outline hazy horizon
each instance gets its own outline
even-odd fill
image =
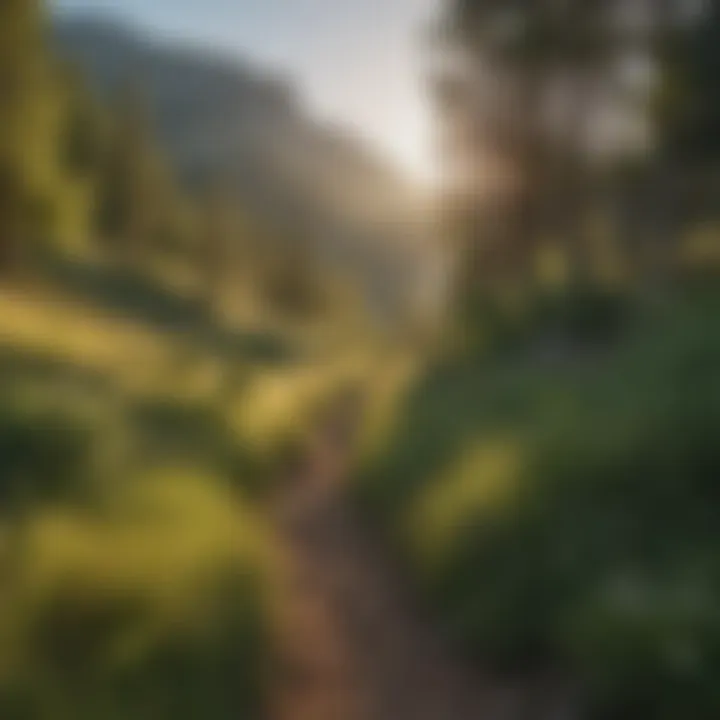
[[[413,179],[427,181],[432,177],[429,110],[424,99],[421,38],[423,27],[432,16],[438,0],[398,0],[392,3],[376,0],[359,3],[348,0],[226,0],[158,0],[152,3],[140,0],[51,0],[51,7],[57,14],[90,15],[127,22],[165,38],[213,48],[288,74],[296,82],[310,113],[325,121],[341,124],[367,141]]]

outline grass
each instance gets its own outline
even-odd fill
[[[230,412],[230,422],[238,436],[242,437],[258,457],[270,461],[274,458],[290,458],[306,445],[316,431],[323,415],[346,390],[367,385],[369,373],[374,366],[374,359],[354,353],[349,356],[339,356],[282,369],[271,368],[255,375],[246,395]]]
[[[293,358],[295,350],[278,332],[267,333],[259,329],[249,331],[220,322],[204,298],[195,293],[175,287],[158,277],[133,270],[55,251],[45,250],[39,259],[45,276],[55,287],[62,287],[66,293],[81,303],[103,309],[107,313],[119,314],[152,330],[154,334],[180,333],[190,337],[214,353],[229,358],[251,358],[262,363],[279,363]]]
[[[550,664],[568,667],[584,678],[597,717],[712,718],[720,709],[712,672],[720,652],[720,572],[715,511],[720,462],[716,439],[720,433],[720,297],[716,290],[695,290],[664,305],[637,312],[632,330],[593,352],[549,358],[519,350],[439,366],[416,387],[384,451],[362,473],[357,492],[369,508],[381,517],[454,636],[471,651],[507,670]]]
[[[121,394],[98,394],[96,385],[68,384],[64,367],[21,364],[25,371],[6,378],[0,393],[0,473],[4,509],[0,518],[0,715],[10,718],[234,718],[258,711],[264,696],[272,616],[273,541],[258,510],[243,492],[246,479],[232,475],[222,461],[231,446],[230,438],[217,435],[204,412],[140,408]],[[192,455],[178,452],[183,438],[195,441]]]
[[[33,363],[21,352],[5,356],[11,371],[0,385],[0,583],[0,716],[11,719],[118,718],[233,718],[256,714],[264,698],[272,618],[273,538],[261,523],[261,514],[248,496],[256,477],[238,463],[239,450],[210,403],[165,400],[157,404],[125,393],[108,366],[101,382],[67,360],[51,362],[47,356]]]
[[[265,700],[274,617],[274,537],[264,525],[262,505],[257,501],[313,428],[318,415],[337,391],[358,374],[355,361],[298,362],[235,340],[206,321],[169,329],[136,307],[93,301],[69,288],[40,284],[0,287],[0,587],[0,716],[9,720],[123,720],[127,718],[207,720],[258,716]]]
[[[62,508],[34,512],[15,539],[15,562],[6,567],[0,626],[0,704],[4,717],[61,718],[235,718],[259,711],[265,680],[267,647],[269,571],[269,540],[253,515],[211,479],[168,472],[164,477],[139,478],[118,490],[112,500],[95,510]]]
[[[370,365],[364,352],[305,359],[290,349],[303,343],[277,331],[247,333],[224,325],[198,302],[131,274],[68,261],[56,269],[55,281],[0,286],[0,716],[9,720],[143,720],[219,720],[260,715],[266,697],[276,600],[274,538],[264,523],[262,498],[314,431],[321,416],[344,388],[365,381]],[[307,346],[322,350],[321,338],[313,337]]]

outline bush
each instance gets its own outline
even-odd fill
[[[269,537],[240,499],[235,483],[249,481],[236,441],[212,405],[168,400],[131,404],[106,392],[99,398],[61,380],[41,382],[33,375],[7,389],[0,405],[0,488],[5,516],[0,535],[0,716],[12,720],[167,718],[214,720],[252,715],[263,700],[269,624],[272,551]],[[148,470],[169,464],[182,470]]]
[[[720,337],[716,322],[720,299],[714,294],[678,300],[670,314],[638,316],[638,331],[601,357],[584,357],[558,368],[530,361],[470,363],[436,372],[415,392],[390,452],[364,479],[359,491],[372,508],[381,510],[426,590],[459,640],[500,667],[514,670],[549,664],[573,667],[586,680],[598,718],[714,718],[720,710],[716,681],[720,647],[720,549],[716,530],[720,468]]]
[[[464,344],[471,355],[487,357],[503,355],[512,356],[541,344],[554,343],[558,348],[570,350],[597,347],[618,340],[631,321],[633,308],[631,299],[621,288],[597,285],[577,285],[516,295],[504,296],[476,292],[465,308],[464,318],[466,335]]]
[[[7,511],[19,510],[32,503],[54,501],[76,495],[86,489],[91,472],[93,451],[95,436],[89,420],[75,413],[49,407],[31,407],[5,401],[0,406],[0,502]]]
[[[40,720],[68,717],[91,720],[98,718],[206,719],[243,717],[257,709],[263,689],[267,640],[268,543],[261,527],[218,485],[207,478],[184,478],[172,472],[166,477],[145,478],[121,491],[105,511],[93,514],[62,511],[35,515],[22,538],[22,563],[15,563],[5,582],[0,619],[0,708]]]
[[[632,306],[629,298],[618,288],[585,285],[570,287],[554,293],[547,293],[535,299],[529,315],[531,325],[543,332],[553,333],[557,336],[579,343],[601,343],[616,339],[629,322],[632,314]]]
[[[191,402],[165,398],[141,402],[133,407],[130,420],[145,460],[160,463],[170,460],[176,464],[183,462],[212,470],[230,479],[247,491],[260,489],[263,472],[261,461],[247,445],[241,435],[232,431],[220,408],[209,402]]]

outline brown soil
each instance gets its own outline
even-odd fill
[[[501,682],[463,664],[436,631],[433,623],[420,611],[389,559],[363,526],[343,492],[347,433],[334,429],[318,439],[303,468],[293,475],[279,493],[274,507],[276,522],[285,550],[283,581],[283,612],[279,641],[279,653],[271,720],[576,720],[562,690],[548,681]]]

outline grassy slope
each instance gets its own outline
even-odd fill
[[[0,715],[11,720],[31,717],[40,720],[144,717],[216,719],[252,716],[261,701],[273,603],[273,542],[252,499],[310,427],[314,413],[347,375],[345,368],[304,366],[288,360],[290,354],[258,351],[258,343],[234,342],[244,334],[214,326],[209,318],[159,326],[156,314],[134,304],[100,302],[91,294],[58,283],[0,288],[0,562],[3,586],[0,602]],[[281,347],[285,340],[272,337],[264,346]]]

